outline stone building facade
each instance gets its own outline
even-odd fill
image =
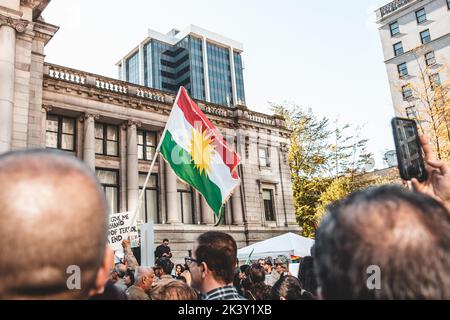
[[[390,88],[394,109],[396,116],[415,118],[421,113],[425,113],[423,104],[415,97],[425,95],[424,82],[421,78],[423,72],[429,73],[428,78],[425,74],[425,85],[429,87],[431,81],[444,84],[449,81],[448,66],[450,59],[450,0],[393,0],[376,10],[376,16]]]
[[[49,1],[0,0],[0,153],[26,148],[54,148],[63,150],[83,160],[95,171],[105,191],[111,211],[128,211],[136,206],[140,187],[150,166],[156,144],[164,128],[175,98],[173,94],[81,71],[44,62],[44,46],[59,29],[41,19],[41,14]],[[188,254],[197,235],[208,230],[221,230],[232,235],[240,247],[287,232],[297,232],[301,229],[296,222],[287,154],[290,132],[281,118],[255,112],[243,106],[225,107],[197,100],[199,106],[235,148],[242,160],[239,171],[242,182],[225,207],[225,222],[215,227],[214,215],[201,196],[194,190],[180,183],[172,171],[159,156],[156,162],[138,222],[155,221],[155,242],[159,243],[164,238],[170,238],[175,261],[179,261]]]

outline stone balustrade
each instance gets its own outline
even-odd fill
[[[96,89],[122,95],[133,96],[163,103],[173,102],[172,94],[161,92],[163,91],[137,85],[130,83],[85,72],[69,68],[47,63],[45,63],[45,76],[50,78],[64,81],[87,87],[95,87]],[[265,114],[249,110],[246,107],[242,108],[238,106],[233,108],[229,108],[204,102],[198,102],[199,107],[207,114],[213,115],[229,119],[235,117],[235,110],[243,110],[242,117],[247,120],[264,125],[284,127],[284,121],[277,121],[278,117]]]
[[[377,10],[377,16],[378,18],[382,18],[391,13],[394,12],[400,8],[416,0],[395,0],[383,6]]]
[[[67,81],[79,84],[85,84],[86,82],[86,77],[82,74],[78,72],[70,70],[64,68],[64,69],[56,67],[49,67],[48,72],[48,76],[55,79]]]
[[[268,125],[277,125],[275,124],[275,120],[272,116],[254,112],[250,111],[249,110],[248,118],[252,121]]]

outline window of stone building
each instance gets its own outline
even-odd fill
[[[430,29],[427,29],[421,32],[420,33],[421,40],[422,44],[425,44],[430,42],[431,40],[431,36],[429,30]]]
[[[410,86],[411,85],[404,85],[406,86],[402,86],[402,92],[403,98],[404,100],[408,100],[408,99],[412,98],[412,90]]]
[[[415,12],[417,23],[419,24],[424,22],[427,21],[426,13],[425,8],[421,8]]]
[[[117,213],[119,206],[119,174],[117,170],[103,169],[96,169],[96,176],[104,191],[106,200],[110,211],[110,213]]]
[[[118,156],[119,152],[119,131],[118,126],[100,123],[95,123],[95,150],[96,154],[112,156]]]
[[[259,147],[258,150],[259,163],[260,167],[268,167],[270,166],[269,155],[269,151],[268,147]]]
[[[447,0],[447,6],[450,11],[450,0]]]
[[[158,178],[157,174],[151,174],[145,192],[140,209],[139,218],[140,221],[147,222],[152,219],[154,223],[160,223],[159,214],[158,216],[159,208],[159,197],[158,182]],[[140,193],[143,188],[147,174],[145,173],[139,173],[139,187]]]
[[[188,185],[178,180],[177,182],[178,200],[178,210],[181,215],[182,221],[185,224],[194,224],[195,222],[194,212],[193,207],[194,207],[193,202],[193,195],[192,188]]]
[[[426,52],[425,57],[426,65],[429,66],[436,64],[436,60],[434,51],[431,51],[427,53]]]
[[[397,44],[396,42],[393,46],[394,51],[394,55],[396,56],[400,55],[404,53],[403,49],[402,42],[398,42]]]
[[[153,156],[155,155],[156,149],[156,132],[146,131],[142,130],[138,130],[137,135],[138,133],[138,159],[142,160],[146,160],[150,161],[153,160]]]
[[[263,189],[263,195],[264,207],[265,217],[266,221],[275,221],[274,199],[273,196],[273,190],[269,189]]]
[[[396,21],[394,22],[389,25],[391,36],[395,36],[395,35],[400,33],[399,26],[398,22]]]
[[[75,119],[58,115],[48,114],[46,122],[46,147],[70,151],[74,151],[75,147]]]
[[[430,75],[429,78],[431,89],[433,90],[437,87],[441,85],[441,82],[439,73],[435,73],[435,74]]]
[[[408,74],[407,64],[406,63],[402,63],[398,65],[397,64],[398,73],[400,78],[407,76]]]
[[[417,111],[415,106],[413,104],[412,106],[406,107],[405,110],[407,118],[412,119],[417,119]]]

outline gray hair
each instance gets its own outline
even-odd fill
[[[149,267],[138,267],[135,272],[135,279],[136,283],[137,283],[141,282],[142,278],[152,273],[153,273],[153,269]]]

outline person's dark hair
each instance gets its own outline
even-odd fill
[[[229,235],[225,233],[216,231],[210,231],[200,235],[197,239],[197,243],[195,255],[197,260],[200,262],[205,262],[210,270],[211,270],[216,280],[225,282],[227,284],[233,281],[235,267],[237,262],[237,246],[235,240]]]
[[[166,275],[170,275],[173,269],[174,265],[172,261],[168,258],[167,257],[163,257],[157,260],[155,267],[156,265],[156,268],[161,268],[164,272]]]
[[[170,241],[166,238],[162,240],[164,241],[162,242],[168,242]]]
[[[128,286],[134,285],[135,281],[135,271],[129,268],[126,271],[124,276],[129,276],[131,281],[130,285]]]
[[[314,259],[310,256],[306,256],[301,259],[299,266],[298,277],[303,289],[315,295],[317,294],[317,283],[316,276],[314,270]]]
[[[246,274],[244,275],[248,276],[250,268],[250,265],[241,265],[239,268],[240,272]]]
[[[263,267],[261,265],[257,264],[253,264],[249,269],[248,272],[248,276],[251,282],[253,283],[257,283],[264,282],[265,280],[265,271]]]
[[[240,268],[235,268],[233,279],[233,284],[235,287],[240,289],[241,281],[239,280],[241,280],[239,276],[240,272]]]
[[[283,276],[272,286],[272,298],[275,300],[279,300],[281,297],[287,300],[302,300],[302,290],[301,285],[298,279],[293,276]]]
[[[330,206],[317,232],[314,251],[315,269],[323,298],[328,299],[450,299],[450,215],[443,205],[426,195],[407,191],[397,186],[383,186],[354,193],[345,199]],[[378,290],[370,290],[367,285],[371,267],[382,271]]]
[[[175,271],[178,267],[179,265],[181,269],[181,273],[184,272],[185,269],[183,265],[181,264],[177,264],[175,267]]]
[[[244,296],[250,300],[271,300],[271,287],[265,284],[265,270],[261,265],[257,264],[253,264],[250,269],[248,278],[245,280],[248,280],[248,287],[245,288],[245,292]]]
[[[264,260],[265,264],[266,264],[272,267],[273,265],[273,259],[270,257],[266,257]]]

